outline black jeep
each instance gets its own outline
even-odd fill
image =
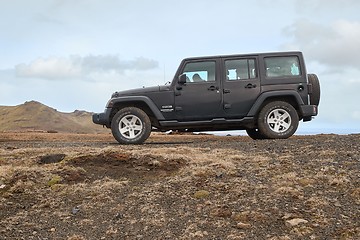
[[[266,139],[287,138],[293,135],[297,129],[300,120],[309,121],[317,115],[320,96],[320,87],[318,77],[314,74],[307,74],[304,59],[301,52],[278,52],[276,53],[269,53],[234,55],[188,58],[182,61],[176,73],[172,82],[167,85],[115,92],[107,103],[105,112],[93,115],[93,122],[111,128],[113,136],[119,143],[128,144],[139,144],[144,142],[149,136],[153,128],[162,131],[173,130],[194,132],[201,131],[232,130],[246,130],[249,136],[254,139]]]

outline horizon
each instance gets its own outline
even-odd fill
[[[356,134],[360,134],[360,128],[346,127],[347,128],[337,127],[333,127],[332,125],[328,125],[324,127],[319,127],[317,123],[309,125],[308,123],[304,123],[300,120],[299,125],[297,130],[294,135],[308,135],[331,134],[343,135]],[[16,105],[12,106],[8,106],[0,105],[0,107],[14,107],[23,105],[27,103],[32,103],[32,102],[44,105],[61,113],[73,113],[77,111],[84,111],[90,113],[95,113],[85,109],[75,109],[72,111],[62,111],[53,106],[50,106],[45,103],[35,100],[30,100],[23,103]],[[240,136],[247,135],[245,130],[231,130],[227,131],[204,131],[205,133],[209,133],[215,135],[224,136],[229,134],[235,136],[239,135]],[[316,117],[312,121],[316,121]]]

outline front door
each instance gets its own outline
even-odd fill
[[[252,58],[250,57],[248,58],[233,58],[223,59],[222,66],[224,67],[223,80],[223,85],[224,101],[223,106],[226,118],[241,118],[246,116],[252,106],[260,93],[260,80],[257,68],[257,61],[256,57]]]
[[[213,119],[221,110],[221,96],[219,78],[218,72],[216,70],[217,60],[203,60],[201,61],[192,61],[185,64],[181,74],[186,74],[186,83],[178,86],[178,89],[175,94],[175,109],[178,120],[206,120]]]

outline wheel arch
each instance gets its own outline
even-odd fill
[[[287,102],[293,106],[296,110],[300,118],[302,117],[301,114],[302,116],[300,109],[300,105],[303,105],[304,103],[299,94],[295,91],[274,91],[270,92],[267,92],[260,95],[248,113],[247,117],[257,117],[259,113],[264,106],[270,102],[275,101],[282,101]]]
[[[130,97],[122,97],[116,98],[111,100],[109,104],[112,109],[110,116],[110,125],[112,120],[112,119],[117,112],[121,109],[127,107],[136,107],[144,111],[149,117],[153,125],[157,125],[159,120],[164,120],[164,116],[162,114],[153,102],[148,97],[142,96],[132,96]]]

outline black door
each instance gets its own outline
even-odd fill
[[[186,83],[179,86],[181,89],[176,92],[175,97],[175,111],[179,120],[206,120],[214,118],[221,110],[221,96],[219,78],[216,68],[217,62],[214,60],[208,60],[206,61],[201,61],[187,62],[184,66],[182,73],[186,75]]]
[[[224,110],[226,118],[241,118],[246,116],[252,106],[260,93],[260,80],[256,64],[257,60],[254,56],[254,58],[228,59],[223,59],[222,67],[224,67],[223,86]]]

